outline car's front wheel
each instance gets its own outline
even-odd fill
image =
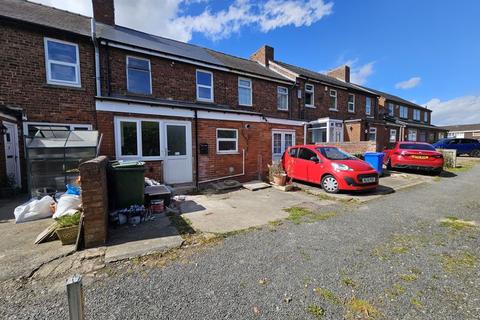
[[[325,175],[327,176],[324,176],[321,182],[322,188],[328,193],[338,193],[339,191],[339,186],[338,182],[334,176],[330,175]]]

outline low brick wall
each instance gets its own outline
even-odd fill
[[[357,142],[348,142],[326,143],[318,143],[315,145],[320,145],[333,146],[337,147],[351,154],[363,154],[366,152],[376,152],[377,150],[377,146],[376,142],[372,141],[361,141]]]
[[[89,248],[105,244],[107,239],[108,221],[108,206],[107,171],[108,158],[105,156],[101,156],[86,162],[80,164],[80,171],[82,191],[82,199],[84,211],[84,231],[85,247]]]

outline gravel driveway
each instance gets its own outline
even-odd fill
[[[324,207],[323,211],[330,212],[325,219],[308,219],[298,224],[287,221],[282,224],[228,237],[217,244],[163,266],[153,266],[152,261],[120,263],[111,266],[100,275],[89,280],[85,286],[87,319],[356,319],[480,319],[480,227],[467,225],[453,219],[442,225],[441,219],[451,217],[480,222],[480,200],[478,186],[480,179],[480,165],[467,172],[460,173],[454,178],[448,178],[411,188],[363,205],[339,204]],[[57,288],[49,289],[50,283],[4,283],[0,308],[0,319],[67,319],[66,295]]]

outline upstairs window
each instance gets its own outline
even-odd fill
[[[413,112],[413,119],[417,121],[420,121],[421,119],[421,117],[420,110],[414,109]]]
[[[408,117],[408,108],[405,106],[400,106],[400,117],[403,118],[407,119]]]
[[[285,87],[279,87],[281,86],[277,87],[277,109],[280,110],[288,110],[288,89]]]
[[[428,112],[425,111],[424,114],[424,122],[427,123],[428,123],[428,121],[429,115],[428,117]]]
[[[394,115],[394,104],[392,103],[388,103],[388,115],[393,117]]]
[[[202,101],[204,101],[213,102],[214,98],[213,97],[213,75],[210,71],[197,70],[196,73],[196,86],[197,100]]]
[[[305,106],[310,107],[314,107],[314,85],[310,84],[306,84],[305,87]]]
[[[348,112],[353,112],[351,113],[355,112],[355,95],[353,94],[349,94],[348,99]]]
[[[51,84],[60,85],[80,87],[81,86],[80,79],[80,71],[79,52],[78,45],[73,43],[48,38],[44,38],[46,69],[47,83]]]
[[[150,60],[136,57],[127,56],[127,91],[132,93],[143,94],[147,95],[151,94],[151,71]]]
[[[366,115],[371,115],[371,102],[372,102],[370,97],[366,97],[366,102],[365,109]]]
[[[337,91],[335,90],[330,90],[329,94],[330,96],[330,110],[338,110],[337,105]]]
[[[252,82],[250,79],[240,78],[238,80],[238,89],[239,105],[248,106],[252,106]]]
[[[369,130],[369,137],[368,135],[369,141],[376,141],[377,139],[377,128],[375,127],[370,127]]]

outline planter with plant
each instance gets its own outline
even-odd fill
[[[74,215],[65,215],[57,219],[56,220],[57,226],[55,231],[62,243],[62,245],[66,245],[75,243],[78,235],[79,227],[81,212],[77,211]]]
[[[274,183],[275,185],[284,186],[286,185],[287,175],[283,169],[281,163],[277,162],[273,162],[272,164],[268,166],[269,168],[269,177],[270,181]]]

